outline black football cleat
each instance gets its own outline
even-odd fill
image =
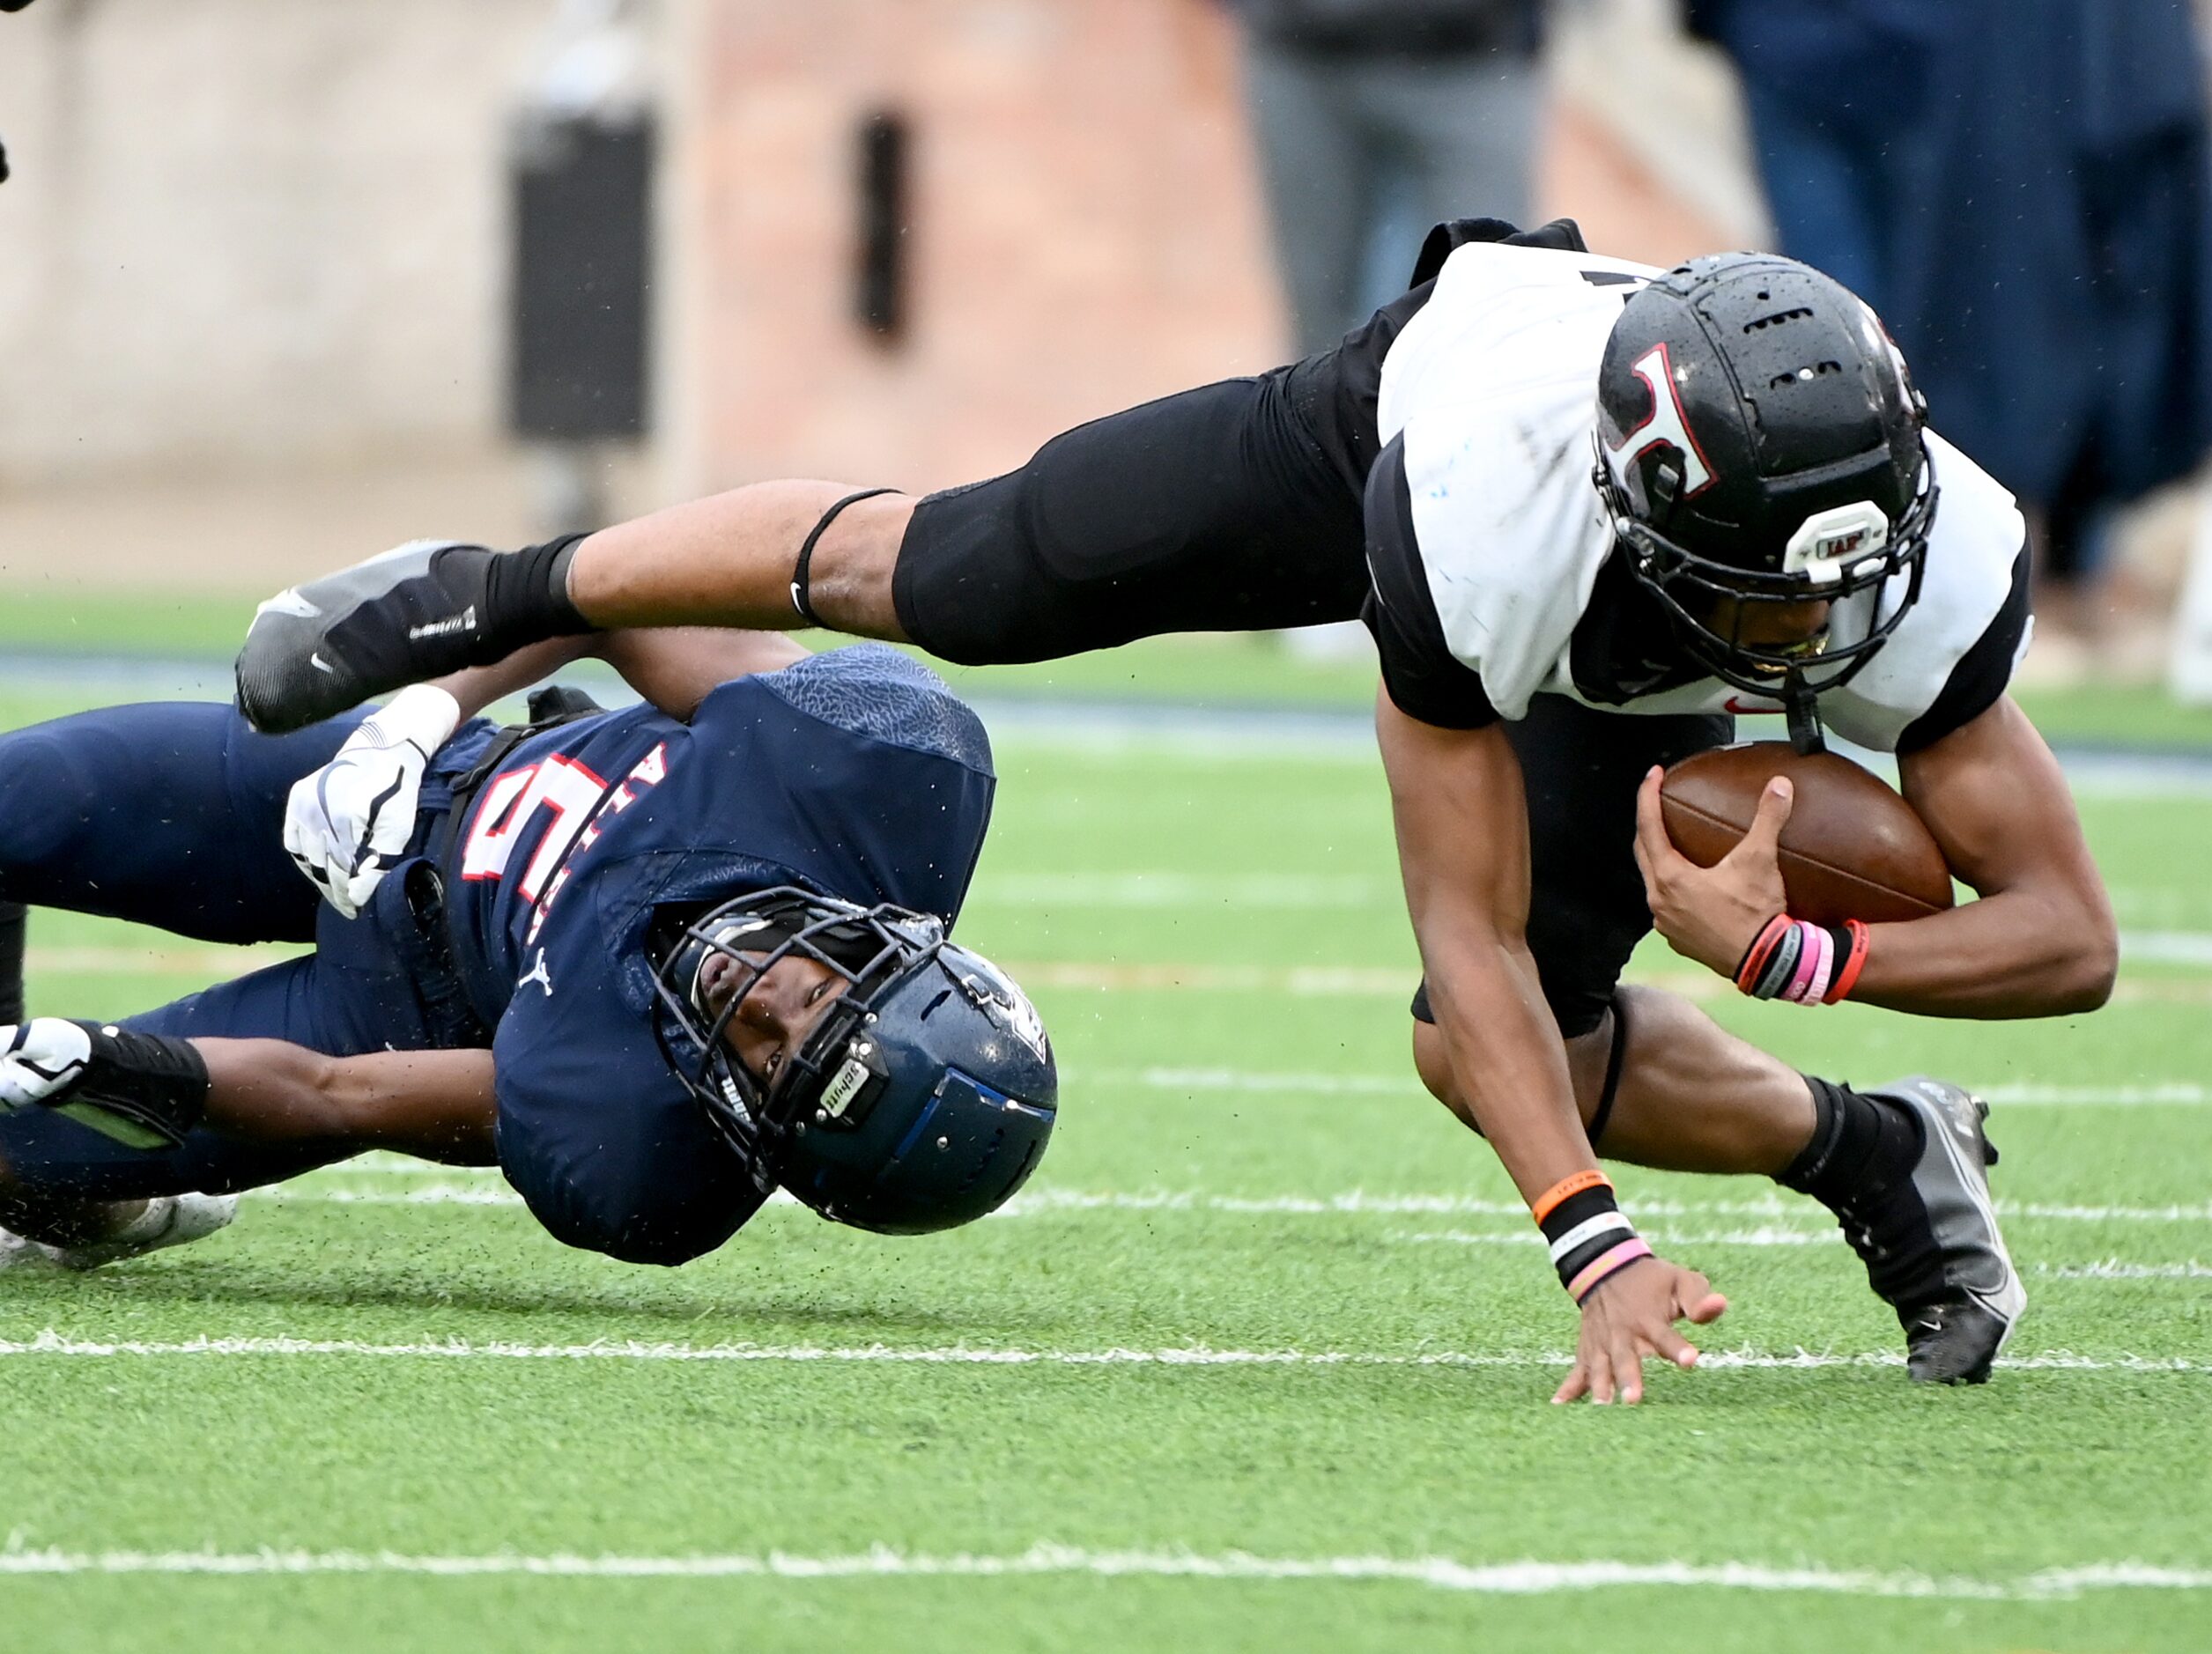
[[[1895,1308],[1906,1336],[1908,1374],[1917,1383],[1983,1384],[2025,1308],[2026,1294],[2001,1237],[1994,1210],[1986,1169],[1999,1157],[1983,1132],[1987,1104],[1959,1087],[1927,1076],[1912,1076],[1862,1094],[1878,1104],[1901,1108],[1917,1120],[1920,1151],[1905,1176],[1878,1176],[1848,1199],[1838,1215],[1876,1291]]]
[[[329,718],[404,682],[426,681],[472,664],[466,646],[479,621],[467,594],[453,594],[433,572],[436,555],[464,543],[419,539],[347,569],[285,590],[259,605],[235,666],[238,705],[252,725],[263,733],[283,733]]]
[[[566,597],[567,564],[583,535],[571,535],[512,553],[449,541],[418,540],[346,570],[288,589],[259,606],[235,666],[238,707],[262,733],[288,732],[343,712],[368,697],[502,660],[527,644],[594,630]]]

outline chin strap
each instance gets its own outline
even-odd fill
[[[1824,753],[1828,750],[1818,713],[1815,694],[1794,671],[1783,693],[1790,743],[1800,756]]]

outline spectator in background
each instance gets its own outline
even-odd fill
[[[1527,223],[1542,93],[1538,59],[1545,0],[1229,0],[1245,24],[1247,90],[1298,356],[1328,350],[1403,290],[1427,231],[1438,223],[1479,215]],[[1371,659],[1372,644],[1357,621],[1281,633],[1294,655],[1321,663]]]
[[[1887,276],[1896,262],[1900,204],[1923,192],[1931,156],[1931,78],[1963,9],[1958,0],[1685,0],[1690,33],[1720,46],[1738,69],[1759,177],[1783,251],[1832,275],[1887,315]]]
[[[1527,222],[1541,90],[1536,58],[1544,0],[1231,0],[1246,25],[1247,91],[1299,354],[1326,350],[1401,292],[1426,231],[1435,223],[1476,215]]]
[[[2046,624],[2095,642],[2108,617],[2095,578],[2110,510],[2192,471],[2212,440],[2212,144],[2208,142],[2204,61],[2189,0],[1687,0],[1690,28],[1723,46],[1735,63],[1782,250],[1827,270],[1876,305],[1898,336],[1942,426],[2021,498],[2038,528],[2039,607]]]

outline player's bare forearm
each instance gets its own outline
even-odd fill
[[[596,653],[603,639],[581,636],[549,639],[523,647],[496,664],[470,668],[430,681],[430,686],[446,690],[455,700],[462,720],[475,716],[496,702],[529,688],[577,660]]]
[[[531,687],[577,660],[588,657],[603,660],[642,698],[670,715],[686,720],[707,693],[721,683],[758,672],[773,671],[805,656],[806,649],[781,632],[699,626],[627,628],[581,637],[550,640],[524,648],[494,666],[468,668],[433,683],[453,696],[464,720],[501,699]]]
[[[382,1052],[346,1058],[332,1058],[281,1040],[202,1038],[192,1041],[210,1071],[205,1124],[226,1134],[257,1141],[337,1143],[359,1149],[386,1148],[451,1164],[495,1164],[493,1067],[490,1051]]]
[[[782,632],[699,626],[623,629],[596,637],[594,652],[615,669],[641,697],[669,715],[687,721],[702,699],[719,684],[751,674],[774,671],[805,657],[809,651]]]
[[[1423,724],[1402,713],[1384,693],[1377,703],[1378,735],[1389,782],[1406,892],[1456,1094],[1469,1105],[1539,1223],[1567,1226],[1545,1235],[1580,1317],[1575,1362],[1552,1399],[1639,1402],[1646,1357],[1694,1366],[1698,1354],[1675,1329],[1682,1320],[1708,1324],[1727,1307],[1704,1276],[1656,1256],[1623,1220],[1601,1178],[1576,1105],[1564,1044],[1547,1007],[1524,936],[1530,896],[1528,829],[1520,765],[1500,727],[1460,732]],[[1592,1220],[1606,1227],[1602,1237],[1589,1234]]]
[[[2025,715],[2007,697],[1952,735],[1899,761],[1903,791],[1935,837],[1952,868],[1982,899],[1917,921],[1873,927],[1868,959],[1852,998],[1920,1015],[1987,1018],[2031,1017],[2079,1013],[2100,1007],[2110,995],[2117,967],[2117,936],[2107,893],[2086,845],[2062,772]]]
[[[1457,1094],[1469,1106],[1521,1193],[1532,1201],[1562,1179],[1595,1164],[1575,1103],[1563,1043],[1546,1004],[1524,936],[1528,899],[1528,828],[1518,763],[1500,727],[1456,732],[1422,724],[1400,712],[1385,695],[1378,702],[1378,733],[1392,792],[1402,876],[1434,1013],[1446,1046]]]
[[[840,483],[788,480],[757,484],[674,506],[599,531],[580,543],[569,572],[567,594],[578,611],[597,627],[712,625],[776,629],[804,624],[791,594],[795,564],[806,538],[832,505],[859,490]],[[904,641],[891,597],[891,572],[914,500],[894,492],[857,501],[840,513],[815,544],[808,587],[812,606],[829,624],[858,635]]]

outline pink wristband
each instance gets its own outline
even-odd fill
[[[1831,935],[1824,927],[1804,924],[1801,927],[1802,941],[1798,966],[1794,978],[1779,997],[1801,1004],[1818,1004],[1827,991],[1834,963],[1834,942]]]
[[[1634,1261],[1652,1255],[1651,1248],[1642,1238],[1637,1237],[1625,1241],[1600,1255],[1577,1274],[1567,1289],[1579,1307],[1602,1281]]]

